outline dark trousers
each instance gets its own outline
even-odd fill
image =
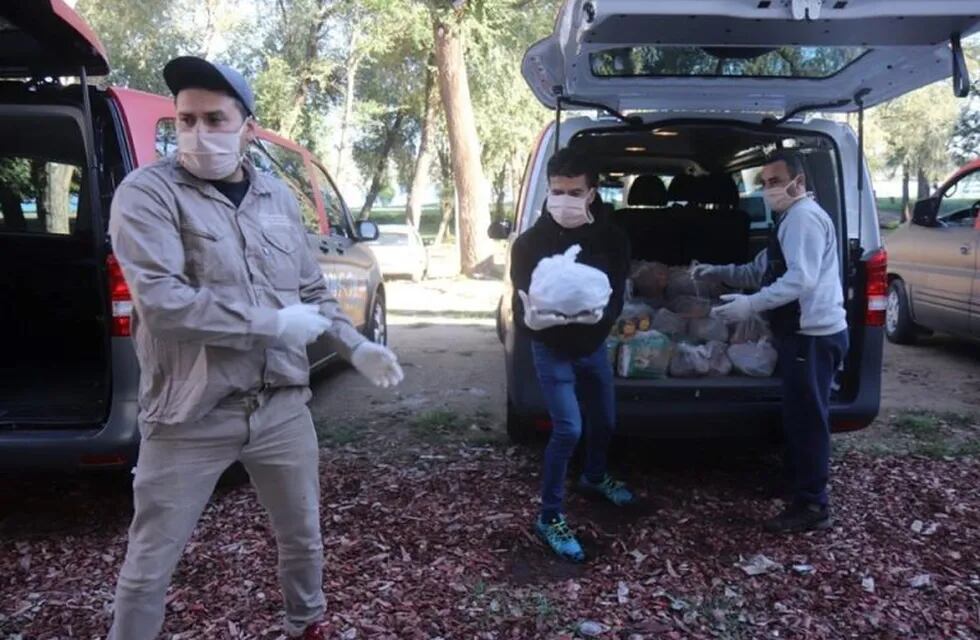
[[[608,447],[613,433],[615,420],[615,394],[612,368],[604,345],[592,355],[581,358],[566,358],[541,343],[532,340],[532,353],[538,379],[553,425],[549,442],[545,451],[542,479],[542,518],[546,521],[561,513],[568,464],[583,432],[583,414],[586,439],[585,464],[585,477],[594,482],[602,481],[606,472]]]
[[[784,463],[794,502],[824,506],[828,504],[827,486],[829,478],[830,444],[829,402],[833,379],[848,350],[848,331],[827,336],[811,336],[796,334],[783,337],[779,342],[779,367],[783,380],[783,427],[785,444]]]

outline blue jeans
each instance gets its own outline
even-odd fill
[[[532,341],[532,352],[538,379],[553,426],[549,442],[545,451],[542,481],[542,518],[547,521],[559,515],[562,508],[567,467],[585,427],[586,445],[585,476],[591,481],[599,483],[606,475],[608,449],[615,423],[615,394],[612,368],[604,345],[591,356],[574,359],[561,356],[542,343]]]
[[[824,506],[828,504],[827,486],[829,478],[830,450],[830,432],[829,409],[831,388],[835,374],[846,355],[849,345],[847,330],[828,336],[810,336],[795,334],[781,338],[779,345],[779,366],[783,381],[783,427],[785,444],[784,455],[785,469],[795,503]]]

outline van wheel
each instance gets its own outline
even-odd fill
[[[384,294],[380,291],[376,294],[365,332],[366,337],[373,342],[382,345],[388,345],[388,333],[386,309]]]
[[[896,278],[889,284],[886,312],[886,335],[890,342],[897,344],[911,344],[915,342],[918,330],[910,315],[908,298],[903,281]]]
[[[528,444],[534,439],[534,432],[530,423],[517,414],[512,403],[508,397],[507,403],[506,426],[507,435],[513,444]]]

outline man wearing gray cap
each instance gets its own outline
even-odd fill
[[[257,172],[244,154],[256,134],[254,94],[236,70],[193,57],[180,57],[167,64],[163,76],[176,98],[178,153],[132,173],[116,190],[109,221],[112,245],[134,297],[133,333],[140,365],[140,451],[134,479],[134,513],[126,558],[118,581],[110,640],[154,639],[162,628],[167,589],[177,562],[222,472],[235,461],[243,462],[275,529],[287,635],[311,640],[327,637],[322,588],[323,555],[319,511],[318,446],[307,403],[311,396],[306,346],[326,332],[338,352],[374,383],[388,388],[404,378],[395,354],[360,335],[329,294],[320,268],[308,249],[298,205],[285,183]]]

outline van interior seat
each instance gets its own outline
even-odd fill
[[[697,176],[682,174],[673,178],[668,189],[663,192],[656,186],[664,187],[658,176],[643,175],[636,179],[628,197],[629,206],[618,211],[615,218],[632,240],[632,257],[637,260],[661,262],[672,266],[687,265],[693,260],[716,264],[743,263],[750,259],[749,252],[750,219],[747,213],[739,209],[739,192],[731,177],[724,174]]]
[[[714,174],[697,178],[696,206],[686,208],[684,214],[686,219],[683,225],[685,263],[693,260],[713,264],[743,263],[750,259],[749,252],[751,222],[749,214],[739,208],[740,201],[738,188],[732,178],[725,174]]]
[[[677,239],[673,210],[667,206],[668,198],[667,189],[659,176],[647,174],[636,178],[630,188],[627,198],[628,207],[617,210],[615,219],[631,239],[632,247],[632,256],[634,260],[653,261],[669,264],[679,264],[682,257],[681,244]]]

